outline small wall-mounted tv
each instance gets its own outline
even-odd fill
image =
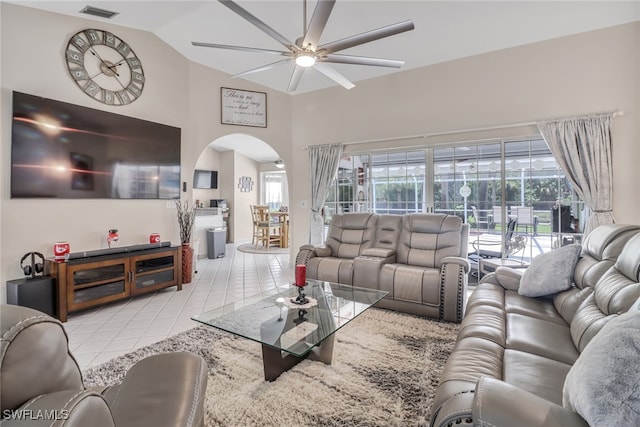
[[[74,199],[87,198],[102,199],[176,199],[180,197],[180,154],[181,132],[179,128],[35,96],[14,91],[11,151],[11,198],[55,198]]]
[[[193,189],[218,189],[218,172],[210,170],[200,170],[196,169],[194,172]]]

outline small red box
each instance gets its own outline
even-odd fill
[[[56,242],[54,245],[54,257],[59,260],[64,259],[66,255],[70,253],[70,247],[69,243],[65,241],[60,241],[62,242]]]

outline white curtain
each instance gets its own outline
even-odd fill
[[[584,235],[588,235],[593,229],[600,225],[615,222],[612,211],[612,166],[611,125],[613,117],[613,113],[605,113],[593,115],[543,121],[538,122],[538,127],[558,163],[564,171],[576,192],[591,212],[587,218]]]
[[[320,212],[328,195],[331,184],[336,174],[343,149],[343,144],[329,144],[325,145],[309,146],[309,154],[311,182],[311,213],[309,243],[313,245],[320,246],[324,244],[324,226],[323,219]]]

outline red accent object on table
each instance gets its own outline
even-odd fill
[[[161,239],[160,240],[160,235],[157,233],[152,233],[150,234],[149,243],[160,243]]]
[[[54,245],[54,255],[55,259],[59,260],[64,259],[67,254],[70,253],[70,246],[68,242],[66,241],[62,241],[60,242],[56,242]]]
[[[295,266],[295,285],[299,287],[307,286],[306,285],[306,265],[301,264]]]

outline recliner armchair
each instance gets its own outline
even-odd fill
[[[0,349],[0,401],[3,425],[30,426],[44,425],[51,426],[202,426],[204,422],[204,400],[207,382],[207,365],[202,357],[189,353],[180,352],[159,354],[143,359],[130,369],[120,385],[85,388],[78,364],[69,351],[67,335],[60,321],[33,309],[11,305],[2,305],[0,317],[1,338]]]

